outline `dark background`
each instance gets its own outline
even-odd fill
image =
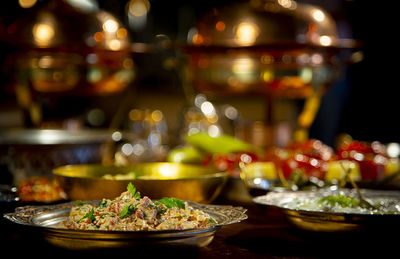
[[[396,35],[397,29],[396,18],[400,15],[397,10],[387,2],[356,0],[351,1],[339,0],[313,1],[297,1],[314,4],[327,10],[337,22],[340,36],[346,38],[353,38],[361,41],[364,58],[361,62],[352,65],[343,71],[342,75],[324,97],[320,111],[311,130],[311,136],[322,140],[331,145],[339,133],[348,133],[355,139],[369,141],[378,140],[385,143],[390,142],[400,142],[399,131],[400,125],[397,121],[399,97],[397,93],[399,85],[397,64],[399,57]],[[160,0],[150,0],[151,7],[145,29],[129,31],[133,41],[151,43],[155,41],[155,35],[164,34],[174,41],[185,39],[187,31],[204,12],[208,11],[214,6],[229,4],[234,1],[221,0],[215,1],[210,0],[194,1],[174,0],[170,1]],[[141,87],[138,91],[151,91],[156,88],[162,83],[165,92],[179,91],[179,84],[176,84],[177,76],[165,70],[156,62],[151,69],[142,68],[145,72],[141,75]],[[19,7],[18,1],[2,1],[0,11],[0,35],[4,35],[7,25],[28,11]],[[125,12],[126,0],[98,0],[99,7],[114,14],[123,22],[127,24],[127,17]],[[14,103],[14,96],[5,90],[7,83],[7,78],[3,74],[0,78],[0,110]],[[0,62],[4,59],[10,51],[10,47],[0,40]],[[44,1],[38,1],[38,5]],[[152,76],[155,72],[157,77]]]

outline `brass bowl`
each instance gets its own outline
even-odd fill
[[[280,187],[282,185],[279,179],[278,174],[278,170],[273,162],[255,162],[246,165],[242,164],[240,165],[241,169],[240,176],[248,190],[250,195],[254,197],[257,196],[263,195],[270,191]]]
[[[191,165],[175,163],[157,162],[155,163],[140,163],[122,167],[120,166],[105,166],[97,164],[89,165],[70,165],[59,167],[53,170],[56,179],[60,182],[61,186],[71,200],[93,200],[105,198],[115,198],[125,191],[129,181],[133,184],[140,193],[153,199],[160,199],[164,197],[174,197],[201,203],[209,203],[215,199],[221,191],[227,180],[228,172],[221,172],[214,169]],[[136,175],[130,179],[125,175],[132,172]],[[110,175],[106,179],[104,175]]]

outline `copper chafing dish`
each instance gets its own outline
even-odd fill
[[[134,81],[134,63],[132,57],[130,39],[127,30],[119,20],[111,14],[100,9],[92,3],[83,4],[78,1],[59,1],[50,0],[36,3],[32,8],[26,10],[27,14],[16,19],[9,27],[8,34],[6,40],[15,50],[7,57],[6,64],[13,78],[12,83],[19,105],[26,113],[26,126],[42,126],[43,122],[51,121],[55,118],[67,118],[77,116],[90,105],[93,99],[110,102],[121,98],[120,94]]]
[[[297,130],[296,134],[290,133],[291,137],[302,139],[307,138],[308,130],[319,108],[320,98],[346,64],[351,60],[351,56],[359,45],[359,41],[339,38],[335,22],[331,16],[323,9],[313,5],[303,4],[290,0],[253,0],[236,2],[227,6],[213,9],[198,20],[197,25],[188,32],[188,42],[183,48],[188,57],[185,75],[187,88],[205,94],[211,98],[226,100],[227,96],[261,96],[265,101],[264,119],[266,143],[253,143],[267,146],[275,144],[286,146],[288,137],[283,141],[277,140],[286,133],[276,133],[282,128],[291,132]],[[280,134],[280,137],[273,136]]]
[[[290,0],[286,1],[256,0],[239,2],[220,8],[216,8],[199,19],[196,27],[191,30],[188,35],[188,43],[185,49],[190,58],[189,63],[189,80],[197,91],[213,94],[238,94],[247,93],[273,95],[278,97],[303,98],[310,96],[317,87],[324,86],[335,77],[334,67],[340,65],[338,54],[343,48],[353,48],[357,45],[355,40],[339,38],[335,22],[327,12],[316,6],[298,3]]]

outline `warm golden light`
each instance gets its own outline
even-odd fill
[[[295,9],[297,7],[297,3],[295,1],[289,0],[278,0],[278,2],[282,7],[290,9]]]
[[[267,82],[272,82],[274,79],[274,74],[272,70],[266,70],[262,72],[262,78],[264,82],[269,83]]]
[[[316,21],[321,22],[325,19],[325,15],[321,10],[317,9],[316,9],[312,11],[312,16]]]
[[[143,118],[143,112],[141,110],[137,109],[132,109],[131,111],[130,109],[129,115],[128,113],[130,120],[135,121],[142,120]]]
[[[121,39],[126,38],[128,34],[127,30],[124,28],[119,28],[117,31],[117,37]]]
[[[49,68],[53,65],[54,60],[52,56],[43,56],[39,59],[38,64],[39,67],[44,69]]]
[[[38,24],[36,24],[33,28],[33,33],[34,39],[38,45],[43,46],[48,45],[51,40],[54,36],[55,32],[52,26],[48,24],[40,23]]]
[[[250,59],[246,58],[241,58],[236,60],[235,60],[233,65],[232,67],[232,71],[236,74],[240,74],[247,73],[253,70],[254,66],[254,62]]]
[[[159,110],[154,110],[151,114],[151,116],[152,120],[156,123],[160,122],[163,118],[163,113]]]
[[[224,31],[226,27],[225,23],[221,21],[218,21],[216,24],[216,30],[219,31]]]
[[[36,4],[37,0],[18,0],[19,5],[23,8],[29,8]]]
[[[119,40],[115,39],[114,39],[110,41],[108,45],[109,45],[110,49],[116,51],[114,50],[119,50],[121,47],[121,42]]]
[[[201,34],[195,34],[192,39],[193,44],[198,45],[199,45],[203,44],[204,40]]]
[[[116,32],[119,26],[118,22],[112,19],[109,19],[105,21],[103,25],[103,30],[107,32],[114,33],[112,32]]]
[[[322,36],[320,36],[319,40],[320,44],[324,46],[328,46],[332,44],[332,40],[330,36],[324,35]]]
[[[160,166],[158,172],[161,178],[171,178],[176,176],[178,172],[178,168],[174,166],[167,164]]]
[[[266,54],[264,55],[262,55],[261,58],[261,63],[266,64],[270,64],[274,63],[274,57],[270,55]]]
[[[128,9],[130,14],[134,16],[139,17],[146,15],[150,9],[150,2],[147,0],[131,0],[128,4]]]
[[[238,27],[236,31],[236,36],[235,40],[239,45],[243,45],[245,46],[253,44],[257,38],[259,34],[259,28],[256,24],[249,22],[243,22],[238,25]]]
[[[97,32],[94,34],[94,38],[96,42],[101,42],[104,38],[104,34],[101,32]]]
[[[125,58],[122,63],[122,66],[126,69],[132,69],[134,64],[133,60],[130,58]]]
[[[206,117],[211,117],[215,115],[216,113],[215,109],[212,103],[208,101],[204,101],[206,102],[203,102],[201,106],[201,110]]]

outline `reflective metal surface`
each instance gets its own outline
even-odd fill
[[[278,176],[278,172],[273,162],[254,162],[249,164],[240,164],[241,171],[240,172],[240,177],[243,181],[247,188],[249,192],[253,197],[261,195],[266,193],[277,188],[282,188],[282,184]]]
[[[197,28],[199,33],[192,35],[189,39],[193,45],[202,46],[261,46],[271,44],[277,44],[276,47],[282,47],[291,46],[296,43],[320,46],[344,46],[338,37],[335,23],[331,16],[325,11],[319,7],[307,4],[298,3],[294,1],[257,0],[253,1],[235,3],[223,8],[215,9],[204,16],[199,20]]]
[[[215,8],[201,18],[194,29],[188,33],[188,44],[185,48],[190,58],[189,62],[188,79],[198,91],[210,94],[266,94],[279,97],[304,98],[311,96],[316,89],[323,86],[336,77],[335,71],[336,66],[340,65],[340,60],[337,55],[342,48],[351,48],[357,45],[356,41],[348,39],[339,39],[335,22],[326,11],[316,6],[298,3],[294,1],[255,0],[236,3],[220,8]]]
[[[46,240],[53,245],[69,249],[79,249],[118,248],[128,247],[142,245],[153,245],[157,244],[164,245],[174,245],[203,247],[209,244],[212,240],[217,230],[226,225],[237,223],[243,220],[247,219],[246,209],[240,207],[236,207],[220,205],[206,205],[190,202],[189,205],[208,213],[218,222],[215,226],[203,229],[196,229],[165,231],[123,231],[71,230],[63,228],[60,223],[66,220],[69,214],[70,208],[75,204],[71,202],[62,204],[46,206],[29,206],[17,208],[14,213],[8,213],[3,216],[9,220],[27,227],[34,227],[41,232]]]
[[[61,1],[47,0],[33,7],[29,14],[21,17],[12,24],[13,31],[6,39],[18,49],[10,58],[10,62],[17,68],[16,76],[21,77],[16,85],[17,94],[21,105],[29,105],[29,101],[22,97],[30,93],[32,99],[36,98],[35,93],[54,93],[65,92],[69,95],[75,94],[86,95],[100,94],[104,95],[122,91],[133,79],[133,62],[130,56],[130,41],[128,32],[120,21],[110,13],[100,10],[95,5],[91,8],[82,8],[78,5],[72,5],[70,1]],[[22,78],[31,84],[32,89],[25,89]]]
[[[320,198],[330,194],[332,194],[332,192],[328,190],[321,190],[319,191],[275,192],[271,192],[265,195],[254,198],[253,200],[256,204],[271,206],[279,208],[291,223],[295,226],[304,230],[322,232],[344,232],[358,230],[366,230],[388,228],[400,228],[400,214],[374,214],[338,212],[328,212],[313,210],[292,209],[285,206],[286,203],[297,199],[303,200],[313,198]],[[382,197],[396,199],[400,202],[400,192],[392,191],[385,191],[365,189],[361,191],[366,198]]]
[[[0,130],[0,151],[2,154],[1,160],[6,162],[9,170],[12,174],[13,184],[16,185],[21,181],[30,177],[37,176],[51,176],[53,168],[68,164],[79,164],[100,163],[103,154],[102,149],[103,144],[112,139],[113,131],[107,130],[52,130],[24,129],[14,129]],[[137,134],[130,132],[119,131],[121,140],[130,141],[137,139]]]
[[[32,127],[48,128],[48,125],[61,124],[60,121],[78,117],[83,110],[89,110],[90,100],[94,96],[100,100],[111,101],[113,96],[118,96],[134,81],[135,73],[128,31],[121,22],[111,13],[101,10],[91,1],[45,0],[39,2],[24,12],[12,22],[6,40],[13,47],[13,51],[7,55],[6,66],[10,67],[10,80],[14,89],[19,106],[23,109],[25,126]]]
[[[92,143],[102,143],[106,141],[111,138],[113,132],[109,130],[69,130],[43,129],[21,129],[0,130],[0,145],[67,145],[69,144],[74,145],[78,145]],[[123,133],[123,137],[133,136],[133,133]]]
[[[117,197],[121,192],[125,191],[128,183],[132,182],[139,192],[154,199],[160,199],[164,197],[174,197],[195,202],[208,203],[215,199],[221,191],[227,180],[228,173],[216,171],[216,170],[199,166],[176,163],[153,163],[140,163],[122,167],[117,166],[87,165],[70,165],[57,168],[53,171],[56,178],[60,183],[70,200],[90,200]],[[112,176],[128,174],[129,173],[135,173],[130,179],[124,178],[123,180],[109,179],[102,177],[107,174]]]

